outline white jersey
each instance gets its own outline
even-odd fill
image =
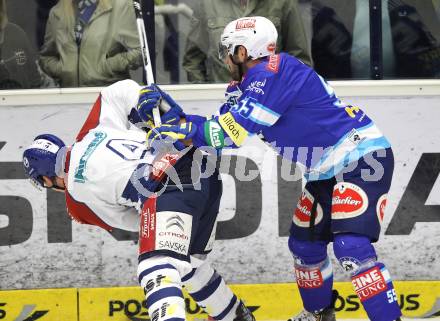
[[[146,149],[146,133],[129,122],[127,117],[131,109],[136,106],[138,100],[140,87],[136,82],[129,80],[123,80],[103,89],[78,136],[67,158],[66,165],[68,169],[66,196],[66,201],[69,214],[78,222],[101,226],[106,229],[117,228],[132,231],[138,231],[139,223],[139,217],[136,204],[122,197],[123,192],[132,174],[140,164],[147,164],[146,168],[151,168],[153,157]]]

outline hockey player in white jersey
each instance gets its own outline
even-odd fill
[[[145,146],[145,122],[140,126],[139,112],[143,103],[141,87],[133,81],[125,80],[105,88],[95,103],[85,123],[71,146],[65,146],[62,140],[51,134],[39,135],[23,153],[24,170],[33,183],[41,187],[64,190],[68,214],[79,223],[95,225],[107,230],[115,228],[139,232],[139,253],[138,276],[139,282],[144,291],[150,318],[155,321],[170,320],[174,321],[185,320],[185,305],[182,293],[182,284],[198,304],[215,320],[236,321],[255,321],[253,315],[228,287],[223,279],[204,259],[211,250],[215,235],[216,221],[221,194],[221,184],[217,170],[208,178],[200,178],[197,183],[193,180],[211,164],[192,148],[153,155]],[[172,123],[178,120],[183,112],[179,106],[170,100],[171,110],[163,116],[163,122]]]

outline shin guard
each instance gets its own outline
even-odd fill
[[[397,300],[397,296],[389,273],[385,266],[381,262],[377,262],[372,268],[358,273],[351,278],[355,290],[370,320],[375,321],[394,321],[402,315]]]
[[[140,286],[143,288],[146,300],[146,306],[151,320],[163,321],[167,320],[178,321],[182,321],[186,320],[185,309],[185,304],[182,292],[181,279],[180,275],[173,261],[178,261],[173,259],[164,257],[151,257],[140,262],[138,266],[138,277]]]
[[[402,315],[397,300],[397,296],[392,283],[390,275],[384,264],[377,262],[377,256],[375,250],[368,237],[356,234],[337,234],[334,239],[334,252],[344,270],[350,273],[353,286],[370,320],[375,321],[393,321],[397,319]]]
[[[196,302],[200,306],[213,318],[216,320],[231,321],[236,317],[236,311],[239,304],[239,301],[226,284],[223,278],[211,267],[209,263],[205,261],[199,266],[193,269],[189,274],[185,275],[182,279],[184,287]]]
[[[302,241],[296,240],[291,236],[289,239],[289,247],[295,259],[295,265],[294,265],[296,280],[303,303],[305,309],[310,312],[318,312],[328,307],[332,304],[332,295],[333,279],[332,266],[327,254],[327,244],[324,242],[318,242]]]

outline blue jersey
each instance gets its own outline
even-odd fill
[[[231,83],[226,93],[228,101],[220,107],[220,112],[216,119],[234,147],[241,145],[248,135],[258,134],[285,157],[304,166],[306,179],[317,180],[332,178],[349,163],[357,160],[369,152],[390,147],[389,143],[369,117],[357,107],[344,104],[335,94],[334,90],[312,69],[293,57],[285,54],[271,56],[261,63],[250,69],[241,83]]]

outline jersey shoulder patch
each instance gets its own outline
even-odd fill
[[[281,57],[279,54],[275,54],[270,56],[269,57],[266,67],[265,68],[266,70],[271,72],[274,73],[278,73],[281,59]]]

